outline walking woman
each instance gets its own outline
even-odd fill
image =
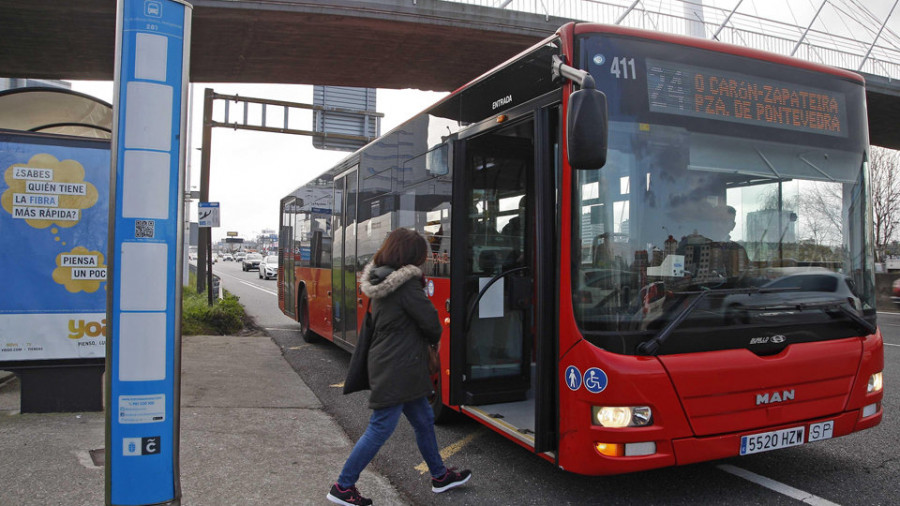
[[[361,496],[355,486],[360,474],[395,430],[402,412],[415,430],[416,443],[432,477],[432,492],[440,493],[465,483],[471,478],[471,472],[445,468],[435,438],[433,413],[427,398],[434,391],[428,368],[426,347],[439,341],[442,330],[437,311],[425,295],[422,268],[429,250],[426,240],[414,231],[401,228],[390,233],[373,259],[363,270],[360,283],[362,291],[370,298],[375,329],[368,357],[369,382],[371,389],[369,406],[373,411],[366,431],[355,445],[338,478],[326,497],[332,502],[344,505],[372,505],[371,500]]]

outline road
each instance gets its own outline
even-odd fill
[[[437,437],[447,464],[473,469],[473,479],[467,486],[439,496],[432,495],[423,463],[417,452],[411,428],[404,421],[371,465],[391,480],[412,504],[467,504],[490,505],[526,504],[683,505],[709,504],[748,505],[752,504],[881,505],[896,504],[900,495],[900,448],[894,435],[900,428],[897,413],[900,385],[893,374],[900,370],[900,314],[879,313],[878,322],[885,337],[885,417],[879,427],[849,436],[793,448],[718,461],[610,477],[588,477],[564,472],[471,420],[464,419],[437,427]],[[369,416],[366,392],[343,397],[340,387],[350,355],[329,342],[308,344],[299,339],[297,323],[282,315],[277,307],[277,282],[258,279],[257,271],[242,272],[238,262],[218,262],[213,271],[222,278],[225,289],[239,296],[242,304],[263,330],[282,348],[285,358],[321,400],[327,410],[354,441],[363,433]]]

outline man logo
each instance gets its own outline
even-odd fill
[[[795,399],[795,390],[787,390],[780,392],[765,393],[756,395],[756,406],[777,403]]]

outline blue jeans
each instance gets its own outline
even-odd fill
[[[366,430],[354,447],[343,468],[337,482],[343,489],[355,485],[361,472],[371,461],[396,428],[401,412],[405,415],[414,429],[417,446],[433,477],[440,478],[447,472],[438,450],[434,428],[434,419],[433,412],[426,397],[382,409],[374,410]]]

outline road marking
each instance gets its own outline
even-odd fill
[[[269,290],[263,288],[246,281],[237,278],[239,282],[240,282],[248,286],[272,295],[277,296],[277,292]]]
[[[487,428],[480,428],[458,441],[440,450],[440,455],[442,459],[447,459],[458,452],[469,443],[486,432],[487,432]],[[429,471],[427,464],[428,463],[422,462],[413,469],[420,471],[420,474],[424,474]]]
[[[776,492],[800,501],[804,503],[816,506],[839,506],[838,504],[771,479],[754,473],[747,470],[726,464],[716,466],[721,470],[752,482]]]
[[[226,276],[238,281],[246,285],[264,292],[268,293],[268,294],[277,296],[277,292],[263,288],[252,283],[248,282],[241,278],[232,274],[222,273],[220,272],[216,274],[220,276]]]
[[[900,345],[896,344],[886,343],[882,343],[886,346],[896,346],[894,347],[900,346]]]

